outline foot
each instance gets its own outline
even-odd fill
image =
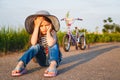
[[[16,76],[20,76],[26,73],[28,71],[24,68],[20,67],[16,67],[12,72],[12,76],[15,77]]]
[[[56,68],[54,69],[47,68],[49,69],[45,70],[44,77],[55,77],[57,74],[57,69]]]
[[[21,76],[21,75],[26,73],[27,71],[24,66],[24,64],[21,60],[17,65],[16,67],[12,72],[12,76]]]

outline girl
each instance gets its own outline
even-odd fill
[[[59,30],[59,26],[60,27],[58,19],[54,16],[49,14],[49,12],[45,11],[40,11],[38,12],[37,13],[37,14],[32,15],[28,17],[27,18],[25,22],[25,26],[27,31],[30,33],[32,33],[31,39],[31,43],[32,45],[24,54],[19,60],[19,61],[16,67],[12,72],[12,76],[19,76],[26,73],[27,70],[25,69],[30,60],[34,57],[35,57],[37,61],[40,66],[49,66],[45,71],[44,76],[47,77],[53,77],[57,75],[57,67],[59,64],[61,60],[61,53],[59,49],[59,45],[58,47],[56,32]],[[30,28],[31,26],[31,30],[30,32]]]

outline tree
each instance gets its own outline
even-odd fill
[[[113,21],[111,17],[107,17],[109,18],[103,20],[104,23],[108,23],[106,22],[111,23],[113,22]]]
[[[109,23],[112,23],[113,21],[111,17],[107,17],[109,18],[107,19]]]
[[[116,24],[114,24],[115,28],[115,33],[120,33],[120,25]]]
[[[101,31],[104,33],[112,33],[114,30],[114,26],[111,24],[113,21],[111,17],[107,17],[109,18],[103,20],[104,24],[105,23],[103,27],[105,28]]]
[[[113,23],[111,22],[113,22],[112,18],[111,17],[107,17],[109,18],[103,20],[104,24],[105,23],[103,26],[104,28],[102,30],[103,33],[120,33],[120,25]],[[112,23],[112,24],[111,24],[111,23]]]

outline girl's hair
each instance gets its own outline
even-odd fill
[[[52,24],[52,29],[55,30],[54,25],[53,27],[52,21],[48,18],[44,16],[40,16],[40,17],[44,17],[44,20]],[[33,19],[35,20],[38,16],[37,16]],[[34,26],[34,21],[32,23]]]
[[[52,24],[52,29],[55,30],[51,20],[48,18],[44,16],[43,16],[45,20],[46,21],[47,21]]]
[[[44,16],[43,16],[45,20],[46,21],[52,24],[52,21],[48,18]]]

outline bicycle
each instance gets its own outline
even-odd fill
[[[71,49],[70,48],[71,45],[75,46],[75,49],[78,50],[78,46],[81,50],[84,50],[86,47],[86,42],[85,33],[79,33],[79,31],[76,31],[76,33],[74,36],[70,30],[70,26],[74,23],[75,20],[80,20],[81,21],[84,19],[76,18],[64,18],[62,19],[61,20],[61,21],[65,20],[67,27],[67,32],[64,36],[62,41],[62,45],[65,52],[67,52]],[[76,30],[77,30],[77,29],[76,28]]]

